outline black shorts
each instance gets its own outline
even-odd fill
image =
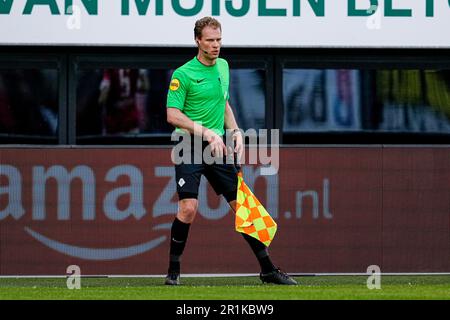
[[[224,156],[223,163],[216,163],[208,164],[203,161],[197,164],[194,163],[194,149],[192,146],[190,162],[178,164],[175,165],[176,183],[179,200],[190,198],[198,199],[199,187],[202,175],[204,175],[218,196],[223,194],[228,202],[236,199],[237,185],[238,181],[237,176],[237,168],[234,163],[226,163],[226,160]],[[205,140],[202,144],[202,153],[208,144]]]

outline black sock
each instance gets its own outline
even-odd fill
[[[262,273],[267,273],[272,271],[276,269],[276,268],[273,264],[269,256],[267,248],[264,244],[252,237],[246,234],[242,233],[242,235],[246,241],[247,241],[251,248],[257,258],[261,268]]]
[[[180,273],[180,259],[185,247],[189,232],[190,224],[184,223],[179,220],[176,217],[172,225],[171,231],[170,254],[169,264],[169,268],[168,273]]]

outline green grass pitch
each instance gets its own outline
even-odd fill
[[[0,300],[38,300],[42,299],[49,300],[181,300],[327,300],[411,300],[419,299],[450,300],[450,275],[404,275],[400,276],[382,275],[381,282],[381,289],[368,290],[367,285],[367,276],[302,276],[294,278],[299,282],[299,286],[281,286],[262,284],[257,277],[222,277],[218,278],[206,277],[182,278],[182,286],[170,287],[163,285],[164,278],[81,278],[81,289],[68,290],[66,283],[66,278],[0,278]]]

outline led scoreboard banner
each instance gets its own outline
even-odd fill
[[[450,38],[445,36],[450,27],[450,0],[179,0],[1,0],[0,5],[0,29],[11,31],[0,33],[0,44],[7,45],[109,45],[132,46],[193,46],[193,21],[204,16],[214,16],[223,23],[224,46],[239,47],[341,47],[450,48]]]

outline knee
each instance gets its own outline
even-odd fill
[[[195,217],[197,209],[197,205],[196,201],[180,201],[179,209],[178,214],[178,219],[185,223],[192,223]]]

